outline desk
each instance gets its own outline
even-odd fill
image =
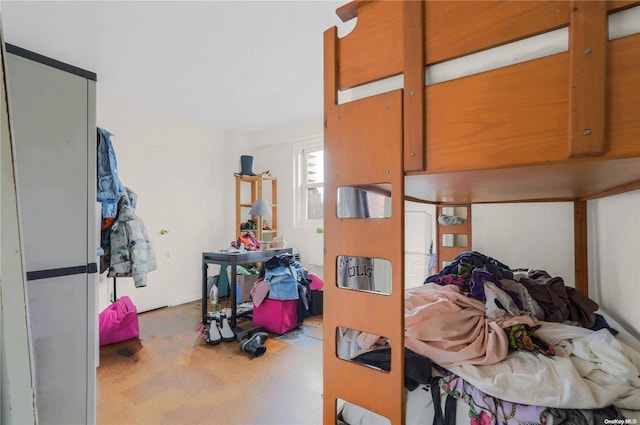
[[[238,253],[218,252],[202,252],[202,323],[207,324],[210,320],[208,316],[208,297],[207,288],[208,264],[228,265],[232,269],[230,270],[231,276],[229,282],[230,286],[231,306],[232,313],[230,319],[230,325],[233,330],[236,326],[236,315],[237,303],[236,299],[237,281],[236,277],[237,273],[237,265],[254,263],[267,261],[274,256],[282,254],[292,254],[292,248],[285,248],[281,249],[272,249],[260,251],[250,251]]]

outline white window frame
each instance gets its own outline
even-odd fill
[[[309,188],[325,186],[325,182],[319,183],[307,183],[306,180],[306,158],[308,153],[316,151],[324,151],[324,141],[321,135],[317,137],[304,142],[296,144],[296,159],[295,163],[296,167],[296,181],[294,187],[294,204],[296,209],[295,214],[297,226],[316,227],[323,227],[324,219],[307,219],[307,215],[308,201],[307,196]]]

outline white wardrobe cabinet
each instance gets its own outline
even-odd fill
[[[97,309],[97,262],[96,249],[99,245],[99,227],[96,198],[96,149],[95,74],[7,44],[7,70],[8,92],[15,145],[17,191],[23,239],[24,260],[27,278],[28,305],[35,364],[37,410],[40,424],[95,424],[96,394],[96,369],[98,356]]]

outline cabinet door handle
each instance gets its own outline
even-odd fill
[[[161,235],[164,235],[168,233],[169,231],[165,229],[161,229],[160,232]]]

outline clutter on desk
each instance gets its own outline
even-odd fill
[[[286,248],[286,240],[284,236],[279,236],[270,241],[262,241],[258,240],[252,231],[244,231],[237,240],[233,241],[226,247],[220,250],[220,252],[231,253],[240,253],[272,249],[279,249]]]
[[[233,248],[241,249],[242,246],[246,251],[260,250],[261,248],[260,240],[259,242],[252,231],[246,231],[248,232],[243,232],[240,236],[236,241],[232,241],[230,245]]]
[[[286,240],[284,235],[276,237],[271,241],[270,247],[275,249],[279,249],[287,247],[286,246]]]

